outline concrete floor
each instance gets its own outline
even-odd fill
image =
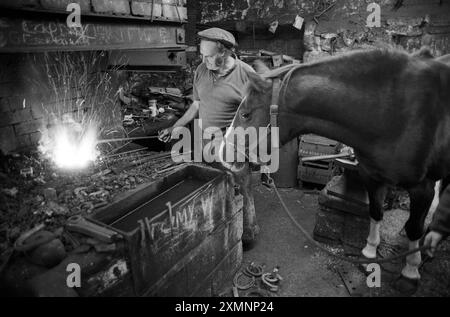
[[[355,296],[407,296],[392,289],[392,282],[399,274],[403,265],[402,261],[387,265],[382,265],[382,283],[380,289],[369,289],[366,284],[366,275],[363,268],[340,261],[309,245],[302,233],[295,227],[282,208],[273,190],[259,184],[254,187],[255,203],[258,223],[261,230],[257,241],[253,248],[244,252],[242,267],[246,267],[249,263],[253,262],[264,266],[264,272],[271,272],[275,266],[279,266],[279,273],[283,278],[279,291],[275,293],[264,291],[263,296],[332,296],[336,297]],[[422,278],[419,290],[414,296],[450,296],[450,242],[445,242],[441,252],[434,261],[424,264],[421,270]],[[319,208],[317,200],[318,190],[308,190],[294,189],[280,189],[281,194],[296,220],[303,225],[308,232],[312,234],[316,220],[316,214]],[[380,247],[380,254],[404,251],[407,244],[406,238],[399,234],[408,216],[408,212],[403,210],[385,211],[385,217],[381,227],[382,243]],[[248,291],[240,291],[239,296],[258,296],[250,293],[254,288]],[[335,252],[343,250],[327,247]],[[258,284],[257,290],[265,289]],[[366,237],[357,237],[363,241]]]
[[[348,292],[339,276],[328,268],[332,262],[330,258],[318,252],[308,244],[305,238],[294,225],[283,210],[273,191],[259,184],[254,190],[255,204],[258,222],[261,230],[258,240],[252,249],[244,252],[244,267],[252,262],[265,266],[265,271],[270,272],[275,266],[279,266],[279,273],[283,277],[282,286],[276,296],[348,296]],[[317,196],[313,191],[305,192],[298,189],[280,189],[281,194],[297,221],[303,225],[312,234],[315,224],[315,217],[318,209]]]

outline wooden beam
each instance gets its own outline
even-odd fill
[[[69,28],[64,19],[45,19],[33,17],[21,18],[0,17],[1,21],[4,27],[0,28],[0,53],[22,52],[92,50],[135,49],[162,48],[180,48],[184,43],[184,30],[183,26],[142,23],[123,23],[99,20],[84,22],[81,28]]]

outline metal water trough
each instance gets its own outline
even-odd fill
[[[126,242],[126,257],[129,262],[136,295],[159,296],[175,296],[208,295],[211,283],[219,287],[218,275],[222,278],[233,273],[234,269],[240,265],[242,254],[241,238],[242,232],[242,207],[239,203],[239,196],[235,197],[230,177],[222,171],[199,165],[188,165],[158,181],[138,189],[98,212],[93,216],[93,220],[122,235]]]

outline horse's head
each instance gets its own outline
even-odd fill
[[[221,147],[221,154],[222,164],[232,170],[238,170],[242,165],[238,155],[241,154],[241,158],[245,157],[246,161],[254,163],[261,163],[261,151],[267,154],[269,149],[274,142],[271,142],[271,131],[274,129],[269,129],[270,117],[270,106],[272,102],[272,78],[264,75],[269,70],[261,61],[256,61],[254,66],[257,73],[250,73],[245,96],[239,107],[232,123],[228,129]],[[225,160],[226,155],[224,155],[225,150],[234,152],[237,156],[232,156],[237,160]]]
[[[269,113],[272,95],[272,79],[265,77],[264,74],[269,71],[266,65],[258,60],[254,62],[254,67],[257,73],[250,73],[246,89],[246,94],[236,114],[231,127],[241,127],[245,129],[249,127],[253,127],[257,128],[262,127],[267,127],[270,119]]]

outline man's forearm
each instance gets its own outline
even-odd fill
[[[442,194],[438,205],[433,216],[433,219],[430,225],[430,230],[438,232],[447,237],[450,233],[450,186],[449,184]]]
[[[185,113],[174,125],[174,127],[178,127],[185,126],[189,123],[197,116],[199,108],[199,103],[198,101],[194,101],[191,105],[190,107]]]

